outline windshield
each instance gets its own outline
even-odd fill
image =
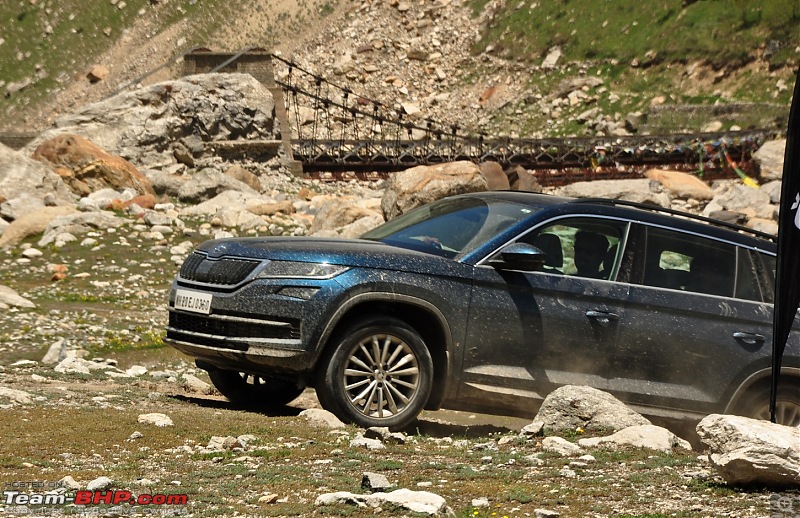
[[[509,227],[534,212],[536,208],[503,200],[487,200],[475,197],[460,197],[441,200],[418,208],[364,234],[362,238],[386,243],[391,245],[430,253],[450,258],[473,251],[479,246]]]

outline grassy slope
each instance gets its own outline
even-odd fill
[[[599,95],[598,104],[605,113],[647,111],[653,98],[663,96],[666,103],[681,105],[727,103],[755,103],[733,122],[742,127],[784,127],[791,96],[791,89],[800,55],[800,0],[771,0],[760,2],[744,0],[699,0],[683,4],[678,0],[647,2],[632,0],[575,0],[533,1],[527,2],[508,1],[497,10],[483,37],[474,47],[475,52],[487,51],[531,65],[539,65],[551,48],[559,46],[564,54],[561,62],[588,64],[586,74],[599,76],[621,99],[611,102]],[[710,118],[707,113],[700,113],[695,121],[677,115],[662,121],[667,127],[652,129],[656,132],[695,130]],[[532,73],[529,82],[545,94],[562,78],[552,73]],[[475,13],[492,6],[488,0],[470,0]],[[533,119],[531,129],[548,121]],[[780,80],[787,87],[777,87]]]
[[[769,59],[771,66],[781,66],[792,60],[797,61],[796,47],[800,42],[800,0],[771,0],[760,2],[741,0],[698,0],[683,8],[677,0],[650,2],[626,0],[561,0],[549,2],[532,2],[521,8],[522,3],[510,2],[499,12],[495,22],[488,32],[488,40],[509,57],[525,60],[541,58],[543,52],[554,46],[561,46],[568,60],[615,59],[626,63],[636,58],[642,59],[647,51],[656,50],[660,59],[668,61],[706,60],[718,67],[744,63],[749,60],[753,51],[771,42],[775,49]],[[477,12],[488,3],[484,0],[472,0],[473,7]],[[477,47],[486,46],[487,39]]]
[[[129,26],[146,20],[154,34],[182,19],[190,20],[192,28],[192,39],[199,42],[218,27],[223,17],[220,10],[227,3],[223,0],[207,0],[164,3],[154,8],[148,0],[125,0],[126,6],[121,9],[107,1],[87,2],[83,0],[44,0],[37,2],[11,0],[0,2],[0,19],[2,23],[0,35],[6,42],[0,46],[0,79],[8,84],[36,77],[39,69],[46,76],[21,92],[8,98],[0,96],[0,110],[4,111],[10,104],[25,105],[37,102],[74,76],[84,74],[95,58],[110,48]]]

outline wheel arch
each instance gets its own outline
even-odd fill
[[[433,303],[417,297],[393,293],[377,293],[373,292],[355,296],[341,305],[325,327],[318,341],[317,351],[313,360],[314,368],[313,380],[317,380],[321,367],[321,361],[336,345],[332,340],[337,334],[357,321],[373,316],[385,316],[400,319],[410,326],[421,336],[429,351],[433,362],[434,373],[432,390],[425,409],[439,409],[445,397],[451,366],[453,342],[449,325],[443,313]]]
[[[733,391],[724,410],[725,415],[733,412],[741,402],[744,396],[755,387],[759,387],[764,384],[771,383],[772,368],[763,368],[754,372],[745,378]],[[782,367],[778,392],[780,393],[781,384],[785,384],[789,380],[800,380],[800,368],[794,367]]]

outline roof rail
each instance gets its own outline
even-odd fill
[[[573,201],[577,203],[593,203],[618,206],[630,207],[647,211],[667,214],[703,222],[716,226],[753,235],[757,237],[775,242],[777,242],[777,236],[740,225],[682,211],[649,204],[629,201],[601,198],[578,198]]]

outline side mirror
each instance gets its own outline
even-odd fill
[[[546,253],[534,246],[526,243],[513,243],[501,249],[498,256],[489,263],[496,268],[501,269],[528,271],[536,271],[542,269],[547,260]]]

